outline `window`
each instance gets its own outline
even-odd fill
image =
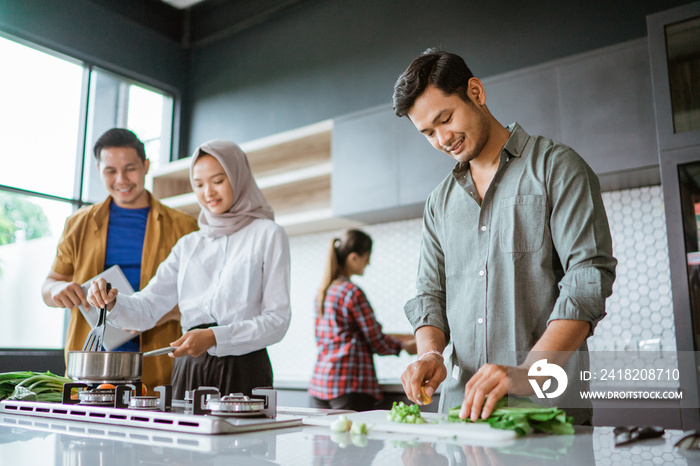
[[[83,170],[84,176],[82,199],[92,203],[101,201],[108,195],[100,179],[92,149],[96,140],[107,130],[114,127],[121,127],[131,129],[145,145],[146,154],[150,161],[150,170],[154,170],[159,164],[170,162],[173,100],[170,96],[99,68],[93,68],[90,73],[90,96],[87,114],[87,130]]]
[[[0,139],[3,143],[0,176],[0,313],[3,323],[0,327],[0,346],[7,348],[63,348],[68,311],[47,307],[41,297],[41,286],[52,264],[65,220],[75,209],[85,204],[101,201],[106,197],[92,153],[93,142],[105,131],[113,127],[125,127],[134,131],[144,143],[152,168],[170,160],[173,107],[173,98],[159,90],[72,59],[45,52],[0,36],[0,54],[3,58],[3,71],[0,75]]]

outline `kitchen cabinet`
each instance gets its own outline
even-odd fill
[[[684,395],[681,404],[682,427],[687,430],[700,428],[700,367],[697,362],[697,352],[700,347],[700,127],[700,53],[700,1],[648,16],[647,23],[654,89],[655,116],[659,145],[658,154],[661,170],[673,300],[677,350],[687,358],[679,359],[680,387]]]
[[[563,142],[576,150],[599,176],[604,190],[622,189],[656,184],[660,181],[654,115],[654,104],[647,41],[640,39],[501,75],[484,78],[487,105],[492,114],[504,125],[517,121],[531,135],[540,135]],[[455,162],[449,157],[433,149],[407,118],[397,118],[390,105],[384,105],[336,119],[332,137],[332,206],[335,214],[370,222],[393,220],[421,216],[426,197],[452,170]]]
[[[502,124],[518,121],[529,134],[543,136],[560,141],[577,151],[599,177],[604,191],[659,184],[659,174],[651,73],[649,63],[649,48],[645,39],[639,39],[577,55],[521,70],[483,79],[486,92],[486,102],[491,112]]]
[[[386,106],[336,119],[332,140],[332,157],[334,169],[332,176],[332,206],[337,215],[351,215],[392,208],[398,205],[398,179],[396,171],[398,154],[395,145],[397,135],[396,127]]]
[[[384,105],[336,119],[332,140],[332,157],[334,170],[332,176],[332,206],[335,214],[371,223],[376,222],[420,217],[426,200],[431,191],[450,173],[454,165],[453,159],[433,149],[407,118],[398,118],[390,105]]]
[[[433,149],[407,118],[396,118],[390,103],[305,127],[242,144],[258,183],[275,211],[277,221],[293,234],[420,217],[428,195],[454,168],[454,159]],[[494,116],[505,125],[517,120],[531,135],[541,134],[569,145],[579,152],[599,176],[604,190],[623,189],[660,183],[655,132],[654,105],[647,41],[640,39],[501,75],[484,78],[487,105]],[[153,193],[167,204],[196,215],[200,210],[190,190],[188,174],[190,159],[186,158],[170,164],[153,174]]]
[[[336,217],[331,209],[331,173],[333,169],[330,154],[333,120],[327,120],[315,124],[240,144],[241,149],[247,154],[252,171],[257,183],[275,212],[275,219],[291,235],[327,229],[346,228],[358,224],[353,221]],[[167,206],[179,209],[194,216],[198,215],[200,208],[192,191],[189,179],[191,156],[170,163],[149,175],[153,194]]]

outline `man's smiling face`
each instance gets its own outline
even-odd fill
[[[479,156],[489,140],[490,130],[487,117],[482,108],[472,100],[466,101],[461,98],[459,94],[446,95],[435,86],[429,85],[423,93],[418,97],[407,114],[416,128],[426,137],[433,147],[447,154],[459,162],[468,162]]]
[[[124,208],[140,208],[149,206],[149,198],[145,186],[145,177],[148,171],[149,161],[141,159],[135,149],[130,147],[106,147],[101,150],[98,166],[103,184],[117,205]]]

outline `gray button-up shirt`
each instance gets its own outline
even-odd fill
[[[597,177],[581,157],[569,147],[542,137],[530,136],[516,123],[508,127],[511,135],[500,154],[499,167],[481,203],[467,163],[458,163],[453,171],[429,196],[425,208],[416,297],[406,303],[405,312],[415,330],[425,325],[440,328],[454,346],[440,402],[440,411],[459,405],[463,400],[465,383],[485,363],[517,365],[543,334],[549,321],[557,319],[590,321],[592,331],[605,314],[605,299],[611,294],[617,262],[612,255],[612,241]],[[572,362],[575,371],[589,363],[585,341]],[[577,423],[591,417],[575,415]]]

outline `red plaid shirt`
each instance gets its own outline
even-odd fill
[[[340,278],[332,283],[325,298],[323,316],[317,309],[315,334],[318,348],[318,356],[308,394],[319,399],[328,400],[350,393],[367,393],[380,401],[382,394],[377,380],[372,354],[389,355],[398,355],[401,349],[400,341],[382,333],[382,326],[376,321],[374,313],[363,291],[347,278]]]

